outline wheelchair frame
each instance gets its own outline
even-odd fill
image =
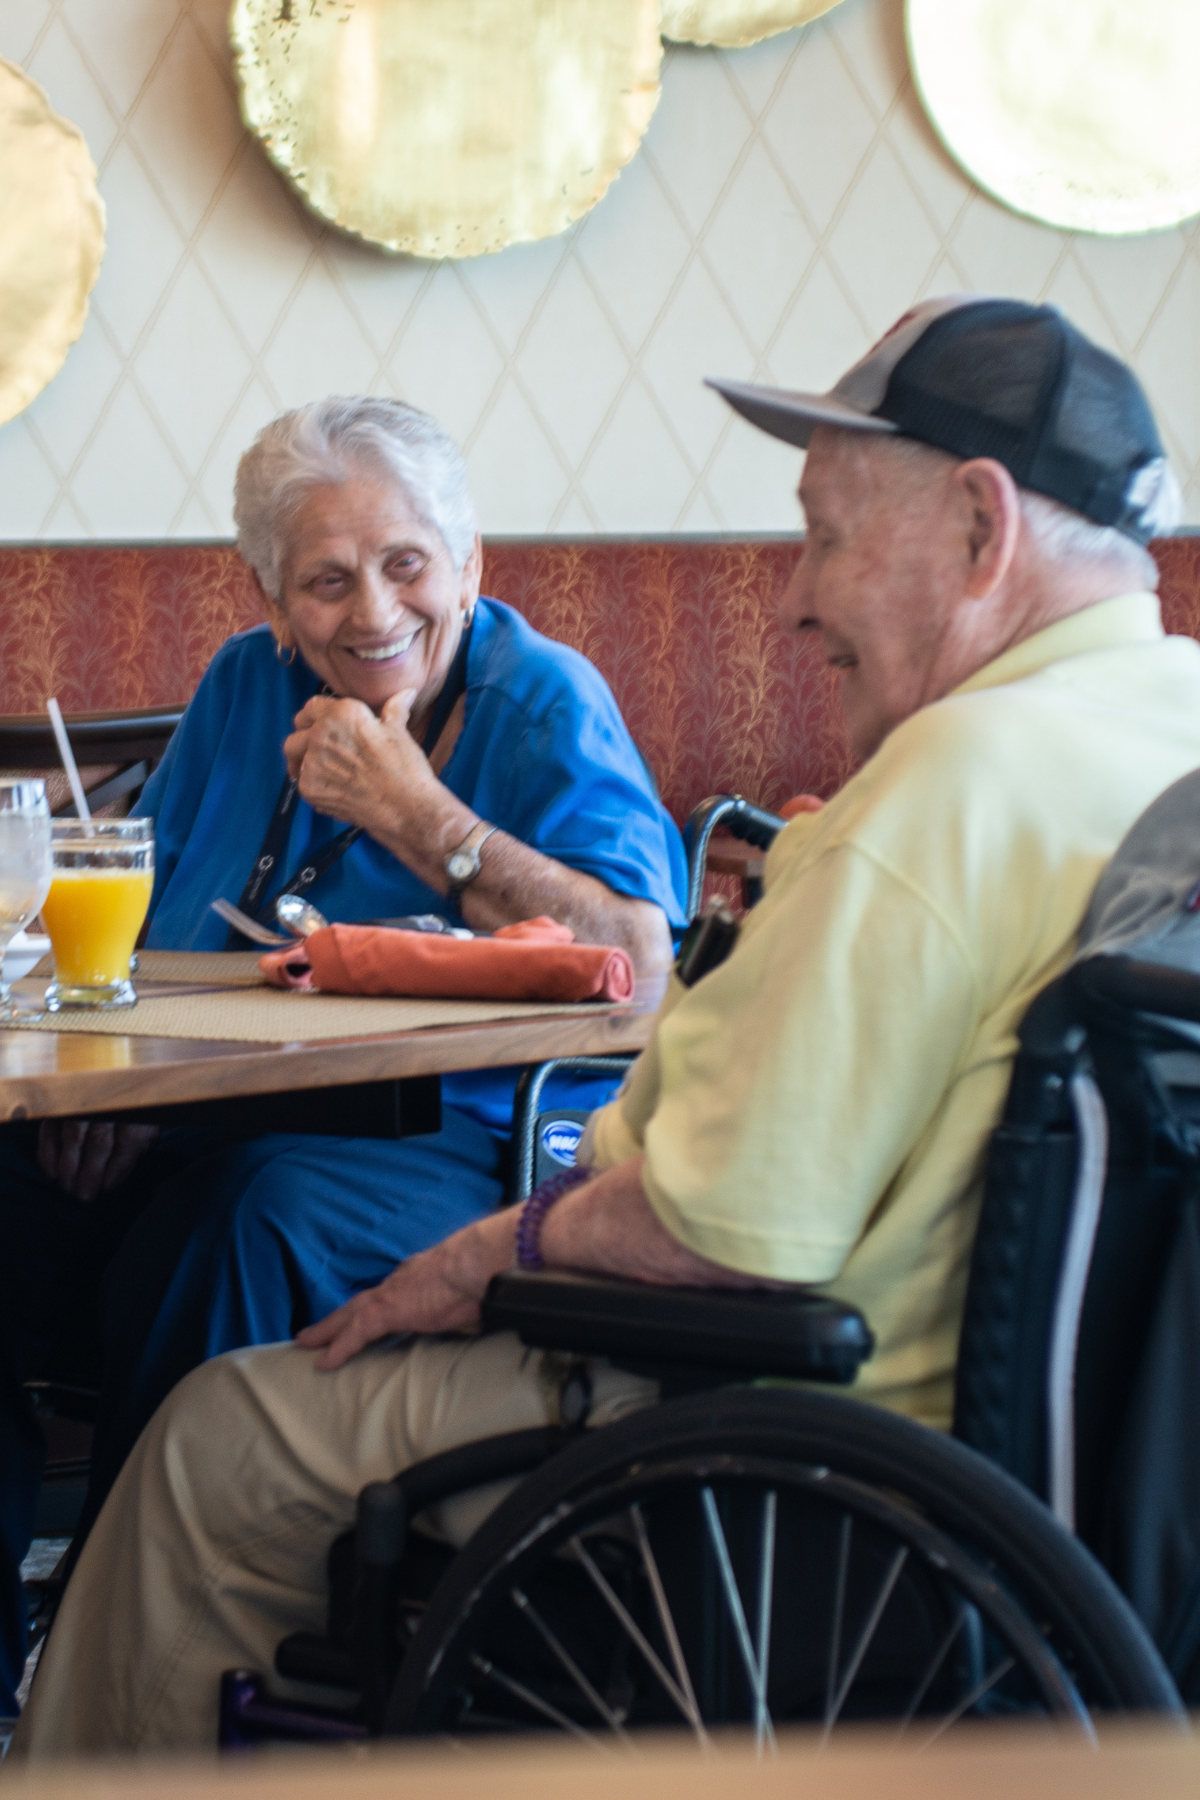
[[[1200,1023],[1200,978],[1122,958],[1093,958],[1045,991],[1027,1015],[1005,1123],[1026,1157],[1040,1157],[1036,1179],[1025,1182],[1025,1215],[1015,1222],[1001,1185],[1009,1165],[993,1146],[988,1194],[976,1243],[960,1359],[955,1442],[858,1402],[808,1395],[793,1402],[798,1436],[804,1437],[806,1411],[819,1402],[868,1438],[882,1430],[898,1460],[892,1479],[900,1487],[926,1456],[971,1498],[956,1514],[957,1529],[969,1531],[972,1507],[1003,1519],[988,1552],[996,1562],[1044,1558],[1046,1585],[1036,1592],[1041,1612],[1054,1617],[1066,1591],[1087,1596],[1088,1621],[1070,1649],[1076,1663],[1088,1664],[1098,1641],[1119,1647],[1117,1671],[1091,1672],[1093,1705],[1181,1714],[1178,1692],[1143,1626],[1103,1570],[1075,1537],[1078,1358],[1092,1262],[1105,1211],[1109,1127],[1102,1086],[1089,1062],[1088,1022],[1153,1014]],[[510,1275],[493,1282],[485,1308],[485,1328],[515,1330],[529,1346],[608,1357],[620,1366],[661,1376],[666,1393],[709,1390],[769,1372],[812,1381],[850,1378],[870,1343],[865,1321],[812,1295],[683,1293],[580,1278]],[[363,1718],[352,1729],[427,1729],[426,1693],[448,1651],[433,1635],[460,1629],[454,1610],[495,1582],[483,1562],[519,1554],[502,1542],[505,1529],[521,1544],[541,1530],[521,1496],[547,1490],[554,1474],[591,1453],[584,1442],[558,1444],[500,1439],[461,1447],[456,1480],[476,1466],[536,1471],[486,1522],[446,1572],[406,1653],[394,1640],[395,1616],[383,1607],[383,1635],[365,1662],[361,1633],[340,1668],[363,1694]],[[755,1662],[737,1581],[726,1566],[725,1593],[740,1616],[742,1658],[761,1746],[765,1739],[765,1653]],[[418,1495],[443,1474],[429,1463],[363,1492],[368,1512],[381,1488]],[[311,1650],[293,1638],[281,1645],[278,1670],[293,1677],[314,1673]],[[240,1717],[226,1694],[225,1729],[252,1736],[261,1694],[248,1691],[250,1704]],[[1012,1381],[1025,1417],[996,1419],[997,1374]],[[667,1424],[670,1401],[638,1416],[650,1438]],[[400,1566],[409,1504],[401,1503],[392,1567]],[[1041,1211],[1035,1203],[1051,1189],[1056,1205]],[[936,1509],[938,1495],[925,1483],[923,1503]],[[560,1707],[552,1721],[578,1731]],[[761,1404],[743,1391],[738,1412]],[[1080,1723],[1081,1706],[1068,1701],[1063,1709]],[[538,1711],[536,1697],[524,1689],[526,1710]],[[1053,1517],[1029,1493],[1047,1497]],[[253,1679],[231,1671],[227,1684]],[[1003,1542],[1010,1527],[1023,1544]]]
[[[1102,1088],[1087,1063],[1087,1033],[1050,1016],[1068,985],[1059,984],[1031,1010],[1023,1036],[1026,1061],[1035,1063],[1056,1178],[1070,1193],[1059,1212],[1052,1303],[1040,1309],[1046,1355],[1035,1473],[995,1427],[995,1395],[978,1389],[995,1375],[995,1232],[980,1229],[959,1374],[958,1443],[856,1401],[817,1393],[758,1395],[740,1385],[764,1376],[813,1382],[850,1380],[871,1344],[861,1316],[813,1295],[691,1292],[545,1275],[498,1277],[485,1304],[485,1329],[515,1329],[526,1343],[581,1358],[597,1355],[660,1379],[666,1399],[618,1426],[517,1433],[466,1445],[362,1491],[357,1528],[332,1546],[331,1625],[325,1637],[297,1633],[278,1647],[278,1673],[358,1697],[355,1709],[297,1707],[271,1698],[258,1675],[230,1670],[221,1683],[221,1742],[232,1745],[283,1736],[310,1741],[430,1727],[430,1682],[448,1651],[431,1639],[442,1626],[460,1633],[464,1583],[481,1592],[518,1552],[503,1533],[528,1538],[540,1495],[580,1505],[570,1486],[576,1472],[636,1442],[639,1466],[654,1460],[655,1438],[700,1415],[738,1433],[740,1419],[778,1414],[808,1461],[785,1479],[853,1496],[868,1475],[881,1492],[898,1486],[929,1513],[934,1538],[948,1489],[950,1535],[925,1545],[931,1564],[955,1562],[966,1607],[954,1629],[967,1637],[996,1630],[1014,1591],[1027,1592],[1067,1645],[1066,1661],[1051,1653],[1040,1702],[1088,1731],[1087,1705],[1180,1714],[1179,1695],[1140,1622],[1081,1544],[1068,1534],[1076,1515],[1076,1379],[1090,1268],[1104,1208],[1108,1123]],[[726,1645],[743,1713],[765,1747],[774,1729],[767,1702],[770,1608],[760,1579],[754,1634],[710,1475],[705,1476],[707,1542],[719,1566],[720,1607],[703,1622],[702,1641]],[[417,1539],[408,1522],[435,1500],[520,1475],[527,1477],[447,1568],[443,1557],[422,1623],[410,1608],[411,1643],[397,1640],[399,1585]],[[1069,978],[1072,1005],[1146,1010],[1200,1021],[1200,980],[1108,957]],[[716,796],[689,821],[689,914],[699,909],[708,841],[718,821],[764,849],[782,823],[736,796]],[[825,1703],[825,1732],[836,1722],[894,1591],[885,1580],[855,1644],[842,1661],[840,1598]],[[529,1192],[540,1097],[556,1064],[526,1070],[515,1123],[515,1199]],[[1008,1676],[992,1669],[950,1718],[1001,1692]],[[983,1572],[957,1555],[955,1533],[982,1535]],[[582,1073],[619,1072],[626,1059],[565,1059]],[[702,1471],[721,1465],[730,1481],[728,1452],[706,1444],[696,1451]],[[569,1714],[549,1703],[541,1720],[578,1731]],[[686,1662],[662,1671],[687,1699]],[[821,1460],[833,1444],[851,1474],[840,1474]],[[1048,1496],[1059,1525],[1029,1496],[1028,1485]],[[585,1673],[582,1691],[613,1710]],[[994,1467],[997,1461],[1023,1477],[1024,1488]],[[910,1724],[923,1703],[920,1692],[903,1718]],[[861,1448],[883,1442],[885,1462]],[[704,1720],[679,1710],[703,1737]]]
[[[590,1735],[567,1697],[501,1665],[490,1644],[469,1634],[488,1630],[497,1609],[514,1600],[586,1702],[620,1736],[628,1733],[578,1634],[578,1600],[550,1621],[537,1582],[556,1584],[563,1537],[605,1604],[592,1603],[601,1623],[629,1606],[581,1547],[570,1511],[594,1507],[597,1481],[624,1495],[626,1534],[651,1520],[641,1553],[657,1611],[621,1626],[654,1678],[641,1687],[669,1693],[682,1721],[701,1739],[710,1725],[742,1717],[765,1748],[776,1726],[768,1703],[770,1647],[784,1664],[763,1580],[736,1541],[750,1507],[770,1538],[770,1594],[776,1594],[775,1556],[795,1562],[795,1526],[788,1537],[788,1495],[800,1484],[808,1517],[835,1502],[844,1510],[824,1564],[839,1563],[836,1621],[814,1719],[829,1735],[862,1678],[879,1686],[880,1624],[905,1599],[893,1636],[922,1611],[896,1584],[907,1558],[938,1569],[957,1598],[941,1602],[946,1635],[922,1641],[916,1673],[897,1699],[896,1642],[881,1645],[892,1717],[934,1733],[1014,1680],[1032,1683],[1039,1705],[1090,1735],[1089,1707],[1181,1713],[1178,1696],[1143,1628],[1094,1560],[1023,1487],[961,1443],[879,1408],[821,1391],[749,1391],[757,1372],[810,1382],[849,1381],[872,1346],[862,1316],[825,1298],[797,1292],[658,1290],[608,1279],[511,1273],[493,1280],[484,1307],[484,1329],[516,1331],[523,1341],[658,1376],[667,1398],[600,1429],[524,1431],[467,1444],[362,1490],[357,1529],[334,1542],[328,1632],[284,1638],[275,1665],[286,1679],[329,1683],[358,1702],[351,1716],[274,1700],[250,1671],[228,1671],[221,1694],[222,1742],[426,1732],[443,1716],[449,1668],[481,1667],[486,1682],[503,1689],[502,1723],[511,1730],[514,1705],[525,1722]],[[664,1601],[663,1534],[652,1515],[657,1490],[690,1482],[704,1511],[690,1541],[715,1562],[706,1611],[684,1645],[673,1625],[680,1588]],[[526,1477],[455,1556],[443,1551],[431,1592],[413,1590],[411,1521],[436,1501],[516,1476]],[[958,1633],[965,1689],[940,1717],[922,1720]],[[889,1558],[853,1585],[849,1543],[861,1543],[890,1529]],[[723,1655],[727,1666],[715,1714],[701,1716],[691,1682]],[[738,1500],[730,1528],[728,1488],[756,1481],[768,1482]],[[1020,1655],[996,1656],[990,1647],[997,1634]],[[506,1614],[500,1641],[511,1645],[514,1620]]]

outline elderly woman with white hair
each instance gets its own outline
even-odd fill
[[[541,914],[570,926],[580,941],[624,945],[640,968],[666,965],[682,914],[685,871],[681,842],[604,681],[581,655],[538,634],[511,608],[479,595],[481,549],[461,455],[433,419],[384,399],[326,399],[270,423],[240,462],[236,491],[237,542],[263,596],[268,624],[234,636],[217,652],[140,804],[156,825],[157,867],[147,946],[206,951],[246,945],[211,908],[221,896],[271,924],[279,894],[303,890],[327,917],[342,922],[431,912],[482,931]],[[53,1221],[54,1257],[72,1262],[55,1292],[60,1307],[108,1257],[101,1308],[105,1379],[87,1519],[91,1519],[142,1425],[172,1385],[199,1361],[235,1347],[284,1339],[498,1203],[516,1072],[496,1070],[445,1077],[441,1130],[397,1141],[272,1134],[238,1145],[78,1121],[41,1129],[38,1172],[9,1139],[0,1156],[11,1199]],[[53,1282],[38,1281],[43,1322]]]

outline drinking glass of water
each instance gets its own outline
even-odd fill
[[[38,914],[49,892],[52,870],[50,814],[43,781],[37,780],[0,781],[0,1023],[12,1021],[20,1016],[12,1000],[9,984],[3,980],[3,963],[8,944],[18,931]]]

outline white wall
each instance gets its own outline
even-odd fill
[[[240,126],[225,34],[226,0],[1,0],[0,54],[25,66],[89,139],[109,211],[109,248],[84,336],[49,390],[0,433],[0,539],[227,537],[235,460],[258,427],[278,410],[328,391],[383,390],[435,411],[466,448],[484,529],[499,534],[792,529],[795,457],[734,419],[699,383],[705,372],[824,387],[915,297],[967,287],[1050,299],[1137,366],[1158,409],[1194,521],[1200,521],[1200,234],[1195,226],[1132,240],[1075,239],[1015,218],[973,190],[937,144],[913,95],[902,43],[902,0],[847,0],[823,21],[742,52],[672,49],[664,65],[664,93],[641,152],[596,210],[562,238],[458,265],[390,259],[334,235],[303,212]]]

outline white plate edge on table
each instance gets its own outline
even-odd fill
[[[31,934],[22,929],[16,933],[9,943],[4,958],[4,979],[10,982],[21,979],[51,950],[51,944],[48,936]]]

